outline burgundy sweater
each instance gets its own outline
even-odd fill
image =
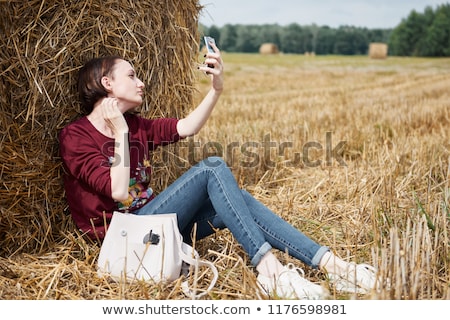
[[[112,199],[110,168],[114,155],[114,139],[105,136],[96,129],[85,116],[65,127],[59,134],[60,149],[64,170],[64,185],[70,212],[78,228],[92,238],[102,240],[105,235],[105,225],[109,223],[113,211],[131,212],[143,206],[154,197],[153,192],[150,186],[151,168],[149,158],[149,152],[160,146],[175,142],[180,139],[176,128],[178,120],[173,118],[147,119],[134,115],[126,114],[125,118],[129,126],[130,171],[129,198],[122,202],[117,202]]]

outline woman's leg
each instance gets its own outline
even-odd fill
[[[322,246],[313,241],[274,213],[246,191],[240,190],[232,173],[221,158],[213,157],[201,162],[189,170],[137,213],[140,214],[149,214],[173,212],[177,213],[180,230],[186,235],[185,230],[190,230],[190,226],[197,222],[197,235],[201,238],[214,232],[211,226],[215,228],[228,228],[250,256],[253,265],[257,266],[264,255],[270,250],[271,246],[288,253],[313,268],[317,268],[324,253],[328,251],[327,247]]]
[[[213,232],[210,225],[216,228],[227,227],[249,255],[253,265],[257,265],[261,259],[271,248],[270,244],[266,241],[264,233],[254,220],[253,215],[250,211],[233,175],[223,160],[217,157],[211,157],[195,165],[145,206],[136,212],[136,214],[177,213],[179,228],[183,230],[197,222],[199,234],[206,235]]]
[[[139,210],[136,214],[177,213],[179,227],[186,237],[186,232],[195,222],[198,226],[197,230],[200,236],[207,235],[213,232],[212,228],[220,228],[227,227],[247,253],[259,273],[258,281],[267,293],[287,298],[296,297],[306,299],[324,298],[327,294],[320,285],[314,284],[303,278],[292,265],[282,266],[278,259],[272,253],[270,243],[281,250],[286,250],[306,263],[315,266],[315,260],[329,249],[317,244],[284,221],[255,199],[248,192],[240,190],[233,175],[222,159],[214,157],[203,161],[190,169],[165,190],[143,208]]]
[[[242,189],[242,193],[250,212],[252,213],[254,221],[255,221],[264,233],[266,241],[268,241],[272,247],[276,248],[300,260],[306,264],[314,268],[318,268],[321,260],[324,254],[329,251],[328,247],[320,245],[305,235],[300,231],[281,218],[260,202],[254,198],[251,194]]]

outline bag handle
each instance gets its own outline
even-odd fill
[[[201,259],[195,253],[194,249],[189,245],[183,242],[180,248],[180,255],[183,261],[189,264],[194,266],[195,274],[197,274],[199,267],[204,266],[210,268],[213,273],[213,278],[211,282],[206,291],[198,294],[197,295],[196,291],[189,288],[188,280],[184,281],[181,285],[184,293],[193,299],[197,299],[207,294],[214,286],[218,279],[218,273],[217,269],[214,264],[209,261]],[[189,251],[194,252],[195,258],[185,253],[183,246]]]

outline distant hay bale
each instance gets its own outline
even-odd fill
[[[386,59],[388,54],[388,45],[384,43],[370,43],[369,48],[369,57],[372,59]]]
[[[259,51],[259,53],[262,54],[275,54],[279,53],[279,50],[277,45],[273,43],[264,43],[260,46]]]
[[[195,91],[195,75],[193,66],[198,57],[198,15],[202,8],[196,0],[158,0],[126,1],[114,0],[52,1],[30,0],[1,2],[0,36],[0,179],[1,183],[0,204],[0,256],[9,256],[18,252],[32,252],[44,249],[57,240],[72,223],[66,211],[67,206],[62,181],[62,168],[58,153],[59,148],[57,138],[60,129],[81,115],[76,90],[77,70],[90,58],[105,55],[119,55],[133,63],[138,75],[146,83],[146,94],[142,112],[144,116],[180,116],[192,106]],[[155,179],[156,189],[179,172],[168,167],[157,167]]]

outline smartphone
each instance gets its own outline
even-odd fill
[[[215,43],[215,39],[211,37],[207,36],[205,36],[204,39],[205,45],[209,53],[214,53],[214,49],[211,47],[210,43],[216,44]],[[214,65],[210,64],[208,64],[208,67],[213,68],[214,68]]]
[[[211,43],[215,44],[215,39],[209,36],[205,36],[204,39],[205,44],[208,52],[213,53],[214,53],[214,49],[211,47],[210,43],[213,42]]]

